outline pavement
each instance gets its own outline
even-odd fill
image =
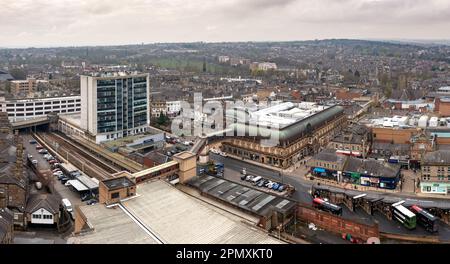
[[[15,231],[14,235],[14,239],[13,243],[16,244],[66,244],[66,240],[65,235],[67,234],[59,234],[51,228],[33,228],[32,231]]]
[[[264,167],[241,160],[230,157],[225,157],[210,153],[211,159],[224,164],[224,178],[234,181],[240,182],[239,176],[242,168],[246,168],[248,174],[257,175],[269,179],[290,184],[296,188],[296,190],[291,198],[301,203],[308,204],[312,204],[312,198],[309,192],[313,182],[305,180],[301,175],[295,175],[285,174],[271,168]],[[415,230],[410,231],[397,222],[388,220],[385,216],[377,212],[372,216],[366,213],[361,209],[357,209],[353,213],[343,205],[343,218],[360,222],[360,223],[371,224],[378,222],[380,231],[390,233],[421,235],[431,235],[419,225]],[[408,193],[388,193],[366,192],[373,193],[382,197],[391,197],[399,199],[408,199],[412,201],[420,200],[423,202],[438,203],[442,205],[450,206],[450,201],[428,197],[423,200],[416,195]],[[446,241],[450,241],[450,227],[441,221],[439,235],[440,239]]]

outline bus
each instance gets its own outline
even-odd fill
[[[339,206],[328,202],[320,198],[314,198],[313,201],[313,206],[323,211],[329,212],[336,215],[342,215],[342,208]]]
[[[392,206],[393,210],[393,217],[409,230],[412,230],[416,228],[416,215],[412,212],[403,206],[403,205],[397,203]]]
[[[415,213],[417,218],[417,222],[422,226],[429,232],[432,233],[438,232],[438,218],[427,211],[423,209],[416,205],[414,205],[410,207],[411,211]]]

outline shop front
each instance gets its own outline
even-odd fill
[[[362,183],[360,182],[361,174],[357,172],[343,172],[342,174],[343,178],[343,182],[347,183],[358,184],[358,185]]]
[[[312,167],[312,172],[311,172],[313,176],[329,179],[333,180],[338,181],[338,172],[333,170],[329,170],[325,168],[318,167],[314,167],[313,169]]]
[[[398,181],[398,178],[380,178],[379,187],[379,188],[386,189],[396,189]]]
[[[421,182],[420,184],[420,188],[422,193],[441,194],[442,194],[446,195],[450,193],[450,183],[425,182]]]

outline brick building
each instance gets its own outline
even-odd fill
[[[450,192],[450,150],[437,150],[439,151],[430,152],[425,155],[422,160],[421,175],[420,188],[422,193],[449,194]]]
[[[13,213],[8,209],[4,208],[0,208],[0,244],[11,244],[13,241],[14,234]]]
[[[382,142],[396,144],[405,144],[405,143],[409,144],[412,136],[417,134],[420,131],[416,128],[409,128],[389,127],[373,127],[372,130],[372,137],[374,142]]]
[[[2,118],[0,137],[0,208],[8,208],[14,213],[14,225],[24,226],[24,211],[26,206],[26,202],[28,198],[28,180],[23,171],[23,150],[21,140],[17,135],[13,135],[9,129],[9,123],[6,116],[6,119]],[[8,113],[0,113],[3,117]]]
[[[450,116],[450,98],[436,98],[435,101],[435,107],[434,111],[440,115],[441,116],[447,117]]]
[[[136,194],[136,184],[126,177],[124,176],[120,177],[106,180],[100,182],[99,187],[99,203],[111,204],[119,202],[119,201],[134,195]]]
[[[334,138],[330,142],[329,146],[335,149],[337,153],[361,157],[367,157],[368,154],[371,148],[372,139],[372,135],[369,128],[365,126],[359,125],[351,125],[353,126],[346,127]]]

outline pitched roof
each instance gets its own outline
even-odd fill
[[[347,157],[348,156],[343,155],[340,155],[336,153],[336,150],[332,149],[326,149],[313,156],[314,159],[319,160],[330,162],[335,162],[341,164],[343,164],[345,161]]]
[[[357,172],[369,175],[386,177],[389,178],[393,178],[397,177],[400,170],[400,165],[396,164],[392,164],[384,162],[373,160],[364,160],[357,158],[353,157],[349,157],[348,162],[345,169],[346,171]]]
[[[54,214],[58,213],[60,205],[61,200],[59,196],[52,194],[31,194],[28,200],[27,205],[25,211],[28,213],[32,213],[39,209],[43,208],[53,214]]]
[[[23,189],[25,189],[27,185],[27,182],[23,176],[21,179],[19,179],[8,173],[0,172],[0,184],[13,184],[18,186]]]
[[[4,238],[13,225],[13,216],[12,212],[8,209],[6,209],[0,208],[0,242],[3,241]]]
[[[450,162],[450,150],[437,150],[439,151],[430,152],[425,154],[424,158],[424,162],[428,163],[445,164],[449,164]]]

